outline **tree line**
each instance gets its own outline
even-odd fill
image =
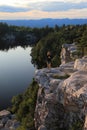
[[[3,48],[7,49],[5,48],[9,49],[9,47],[12,47],[20,45],[21,46],[28,46],[28,45],[32,46],[38,42],[42,37],[46,36],[49,32],[53,32],[53,28],[50,28],[47,26],[43,28],[33,28],[21,26],[22,27],[16,26],[11,26],[5,23],[0,23],[0,49],[5,49]]]
[[[28,45],[35,45],[43,38],[47,37],[48,34],[53,33],[58,33],[58,37],[59,37],[62,44],[66,42],[67,43],[77,42],[82,45],[87,45],[86,40],[87,42],[86,38],[87,30],[87,24],[81,25],[66,25],[68,26],[63,25],[61,26],[55,25],[55,27],[50,27],[47,25],[46,27],[38,28],[33,28],[21,26],[22,27],[9,25],[5,23],[2,23],[1,21],[0,26],[0,47],[10,46],[14,46],[21,45],[21,46]]]

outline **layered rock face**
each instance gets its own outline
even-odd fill
[[[61,64],[64,64],[71,61],[76,59],[78,57],[77,52],[77,47],[75,43],[71,43],[73,44],[64,44],[62,47],[62,48],[60,56],[61,60]]]
[[[40,87],[39,88],[37,99],[37,101],[35,113],[35,125],[36,129],[41,130],[83,130],[81,129],[87,130],[87,57],[84,57],[84,58],[76,60],[75,62],[71,62],[66,64],[60,65],[61,66],[57,68],[53,68],[49,69],[45,68],[40,70],[36,70],[35,77],[35,78],[38,83]]]

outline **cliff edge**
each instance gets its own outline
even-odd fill
[[[59,67],[50,69],[46,68],[38,70],[36,70],[35,74],[35,78],[39,85],[39,89],[37,98],[37,102],[35,112],[35,125],[36,129],[41,130],[78,130],[83,130],[81,129],[87,130],[87,58],[86,56],[82,58],[75,60],[75,61],[60,65]]]

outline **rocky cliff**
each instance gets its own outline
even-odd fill
[[[77,44],[75,43],[71,43],[73,44],[63,44],[62,47],[60,56],[61,60],[61,64],[64,64],[71,61],[76,60],[74,59],[78,58],[78,51]]]
[[[60,65],[60,67],[48,69],[46,68],[38,70],[36,70],[35,74],[35,78],[39,85],[39,89],[38,94],[36,107],[35,112],[35,125],[36,129],[41,130],[83,130],[81,129],[87,130],[87,58],[86,56],[81,59],[78,59],[75,61]]]

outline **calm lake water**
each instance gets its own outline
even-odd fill
[[[21,47],[17,47],[17,48],[10,49],[7,51],[0,51],[0,110],[3,109],[7,108],[11,103],[11,101],[12,97],[18,94],[23,92],[29,85],[31,83],[32,79],[34,76],[35,69],[33,65],[31,63],[31,58],[30,54],[31,50],[31,47],[28,47],[25,49]]]

